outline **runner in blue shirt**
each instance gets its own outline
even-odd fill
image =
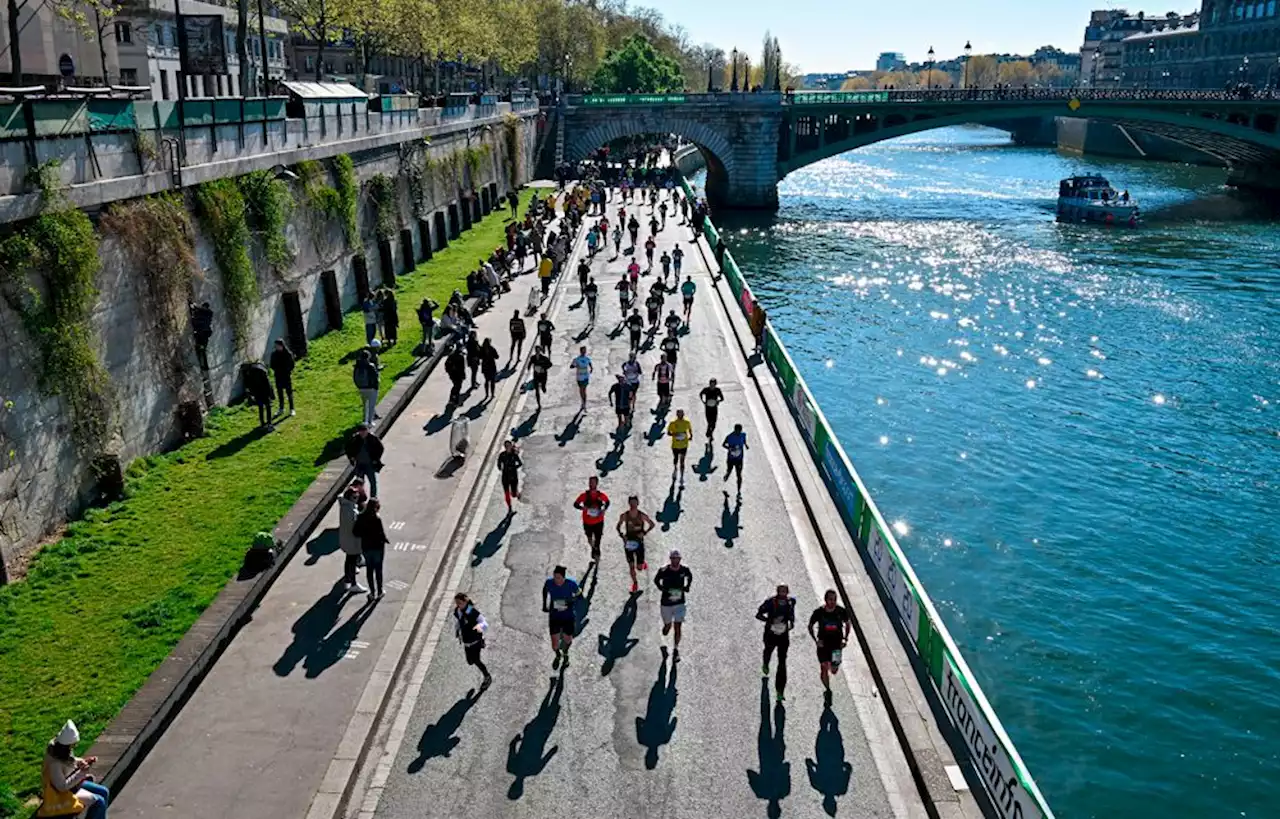
[[[746,435],[741,424],[735,424],[732,432],[724,439],[723,446],[727,451],[726,473],[723,481],[727,482],[732,474],[737,473],[737,495],[741,498],[742,476],[742,469],[745,450],[749,448]]]
[[[591,358],[587,354],[586,346],[580,346],[580,356],[573,359],[571,366],[578,388],[581,400],[581,411],[586,409],[586,398],[587,388],[593,369]]]
[[[565,566],[555,566],[552,577],[546,579],[542,592],[542,603],[543,611],[549,613],[549,627],[551,643],[555,654],[552,666],[553,670],[568,665],[568,651],[573,639],[576,626],[575,602],[580,593],[579,585],[574,579],[567,577]]]

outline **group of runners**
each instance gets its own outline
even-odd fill
[[[633,256],[617,287],[622,317],[617,330],[625,326],[630,332],[630,354],[608,390],[608,400],[617,417],[619,432],[630,426],[645,373],[638,359],[647,322],[633,305],[639,297],[640,267]],[[557,565],[540,590],[553,653],[552,670],[563,674],[577,627],[577,603],[584,590],[563,565]],[[788,650],[796,619],[797,599],[782,585],[756,609],[755,617],[764,624],[761,675],[768,678],[776,655],[775,691],[778,702],[785,700]],[[693,576],[679,549],[671,549],[651,580],[659,591],[664,655],[677,662]],[[815,644],[825,696],[830,698],[830,677],[838,672],[852,623],[835,590],[828,590],[808,620],[808,632]],[[681,285],[683,317],[672,308],[662,323],[667,332],[659,344],[660,355],[649,374],[657,389],[656,415],[662,416],[670,406],[679,359],[681,331],[688,332],[697,287],[689,275]],[[646,540],[657,524],[641,507],[638,495],[629,496],[624,510],[614,520],[613,530],[620,540],[633,601],[647,582]],[[587,571],[598,570],[611,501],[594,474],[571,505],[579,511],[590,558]],[[455,629],[466,650],[467,661],[481,671],[485,688],[492,678],[480,658],[487,623],[466,594],[456,596]],[[538,341],[527,365],[532,373],[531,389],[539,410],[553,363],[550,356],[555,326],[545,311],[536,322]],[[679,407],[664,430],[672,451],[672,489],[685,487],[686,456],[695,437],[693,421]],[[657,335],[665,295],[676,290],[665,283],[672,268],[679,283],[684,253],[677,245],[673,254],[662,253],[663,276],[655,279],[645,303],[650,341]],[[720,445],[726,452],[724,483],[736,477],[737,498],[741,499],[747,436],[742,424],[735,424]],[[515,441],[508,440],[497,460],[508,513],[520,495],[521,456]],[[577,385],[580,402],[578,415],[586,411],[594,364],[584,344],[566,365]],[[711,450],[724,394],[713,378],[698,393],[706,424],[707,450]],[[581,259],[577,272],[581,297],[588,310],[588,329],[595,323],[599,288],[591,275],[590,256]],[[524,323],[517,310],[511,321],[513,354],[518,358],[524,338]],[[635,244],[638,222],[634,214],[627,221],[625,208],[620,208],[614,234],[616,243],[625,223]],[[597,239],[610,235],[606,217],[588,228]],[[652,271],[653,240],[662,226],[652,218],[648,254]]]

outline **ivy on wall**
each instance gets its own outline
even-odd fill
[[[41,354],[37,385],[45,395],[62,397],[70,410],[72,439],[91,457],[101,453],[107,442],[111,405],[109,376],[99,360],[92,338],[90,317],[97,298],[96,277],[100,269],[98,237],[89,218],[62,198],[55,185],[57,164],[55,160],[37,168],[32,178],[41,192],[43,212],[23,228],[0,241],[0,289]]]
[[[373,206],[375,234],[379,239],[388,239],[395,235],[399,227],[399,214],[397,204],[397,181],[386,174],[379,173],[370,178],[367,184],[370,202]]]
[[[176,390],[186,381],[186,331],[188,319],[187,305],[195,277],[200,273],[194,245],[194,232],[187,207],[179,194],[164,193],[148,197],[115,203],[103,214],[100,224],[104,231],[117,237],[130,259],[144,274],[144,285],[140,289],[141,302],[152,326],[142,334],[161,364],[166,381]]]
[[[308,206],[328,218],[337,219],[342,222],[344,237],[352,248],[361,247],[357,221],[357,214],[359,186],[355,176],[354,165],[350,157],[344,154],[335,158],[334,163],[336,186],[330,186],[327,181],[327,173],[322,163],[314,160],[305,160],[297,164],[298,171],[303,183],[303,195]]]
[[[519,184],[521,169],[521,159],[522,155],[520,134],[521,118],[509,113],[504,117],[503,126],[503,132],[506,155],[504,161],[510,185],[514,187]]]
[[[235,179],[225,178],[201,183],[195,191],[198,216],[213,243],[215,260],[222,276],[224,301],[228,310],[237,347],[243,349],[248,337],[253,309],[259,297],[257,278],[248,253],[250,234],[247,222],[245,200]]]
[[[357,222],[357,212],[359,192],[359,184],[355,174],[353,161],[349,155],[343,154],[336,157],[334,161],[336,180],[336,187],[339,197],[340,211],[344,232],[349,245],[354,249],[359,248],[361,243]]]
[[[266,260],[276,274],[281,275],[293,261],[293,254],[288,244],[285,229],[294,204],[294,200],[287,183],[275,177],[269,170],[251,172],[237,179],[245,201],[249,226],[261,239]]]

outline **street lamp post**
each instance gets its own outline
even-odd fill
[[[1247,83],[1249,74],[1248,75],[1249,60],[1249,56],[1243,56],[1242,63],[1240,68],[1241,80],[1241,84]]]
[[[965,88],[968,88],[968,80],[967,73],[969,60],[972,54],[972,47],[970,42],[967,40],[963,50],[964,55],[963,78],[963,84]]]
[[[732,52],[732,68],[731,91],[736,93],[739,89],[738,74],[738,52],[735,47]]]
[[[932,72],[935,62],[935,50],[931,45],[927,53],[928,59],[927,86],[930,90],[933,86],[932,81]]]
[[[1151,82],[1154,72],[1154,68],[1156,49],[1154,43],[1151,43],[1148,48],[1148,68],[1146,74],[1149,87],[1152,83]]]
[[[707,62],[708,72],[707,93],[712,93],[714,89],[713,80],[713,73],[714,59],[709,57]]]

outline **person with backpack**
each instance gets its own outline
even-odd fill
[[[269,359],[269,365],[273,375],[279,403],[279,412],[282,417],[285,411],[285,400],[287,394],[290,416],[296,415],[294,408],[294,395],[292,381],[292,373],[295,367],[295,358],[282,339],[276,339],[272,354]]]
[[[368,485],[371,499],[378,497],[377,475],[383,466],[382,460],[385,450],[384,444],[377,436],[372,434],[368,424],[362,423],[357,426],[356,432],[345,442],[344,452],[357,475],[363,478]]]
[[[510,344],[509,357],[508,361],[514,361],[522,356],[524,342],[527,335],[527,327],[518,309],[513,312],[509,322]]]
[[[260,362],[254,362],[244,366],[242,373],[246,393],[251,401],[258,409],[260,427],[265,427],[268,432],[274,430],[272,410],[272,388],[267,372],[267,368]]]
[[[348,592],[361,593],[369,590],[358,583],[357,571],[362,553],[361,540],[355,533],[355,524],[363,506],[361,494],[353,484],[347,488],[338,500],[339,512],[339,546],[344,555],[343,582],[344,587]]]
[[[353,382],[360,394],[362,401],[362,422],[371,427],[376,423],[376,407],[378,399],[380,384],[380,374],[369,350],[361,350],[353,368]]]

